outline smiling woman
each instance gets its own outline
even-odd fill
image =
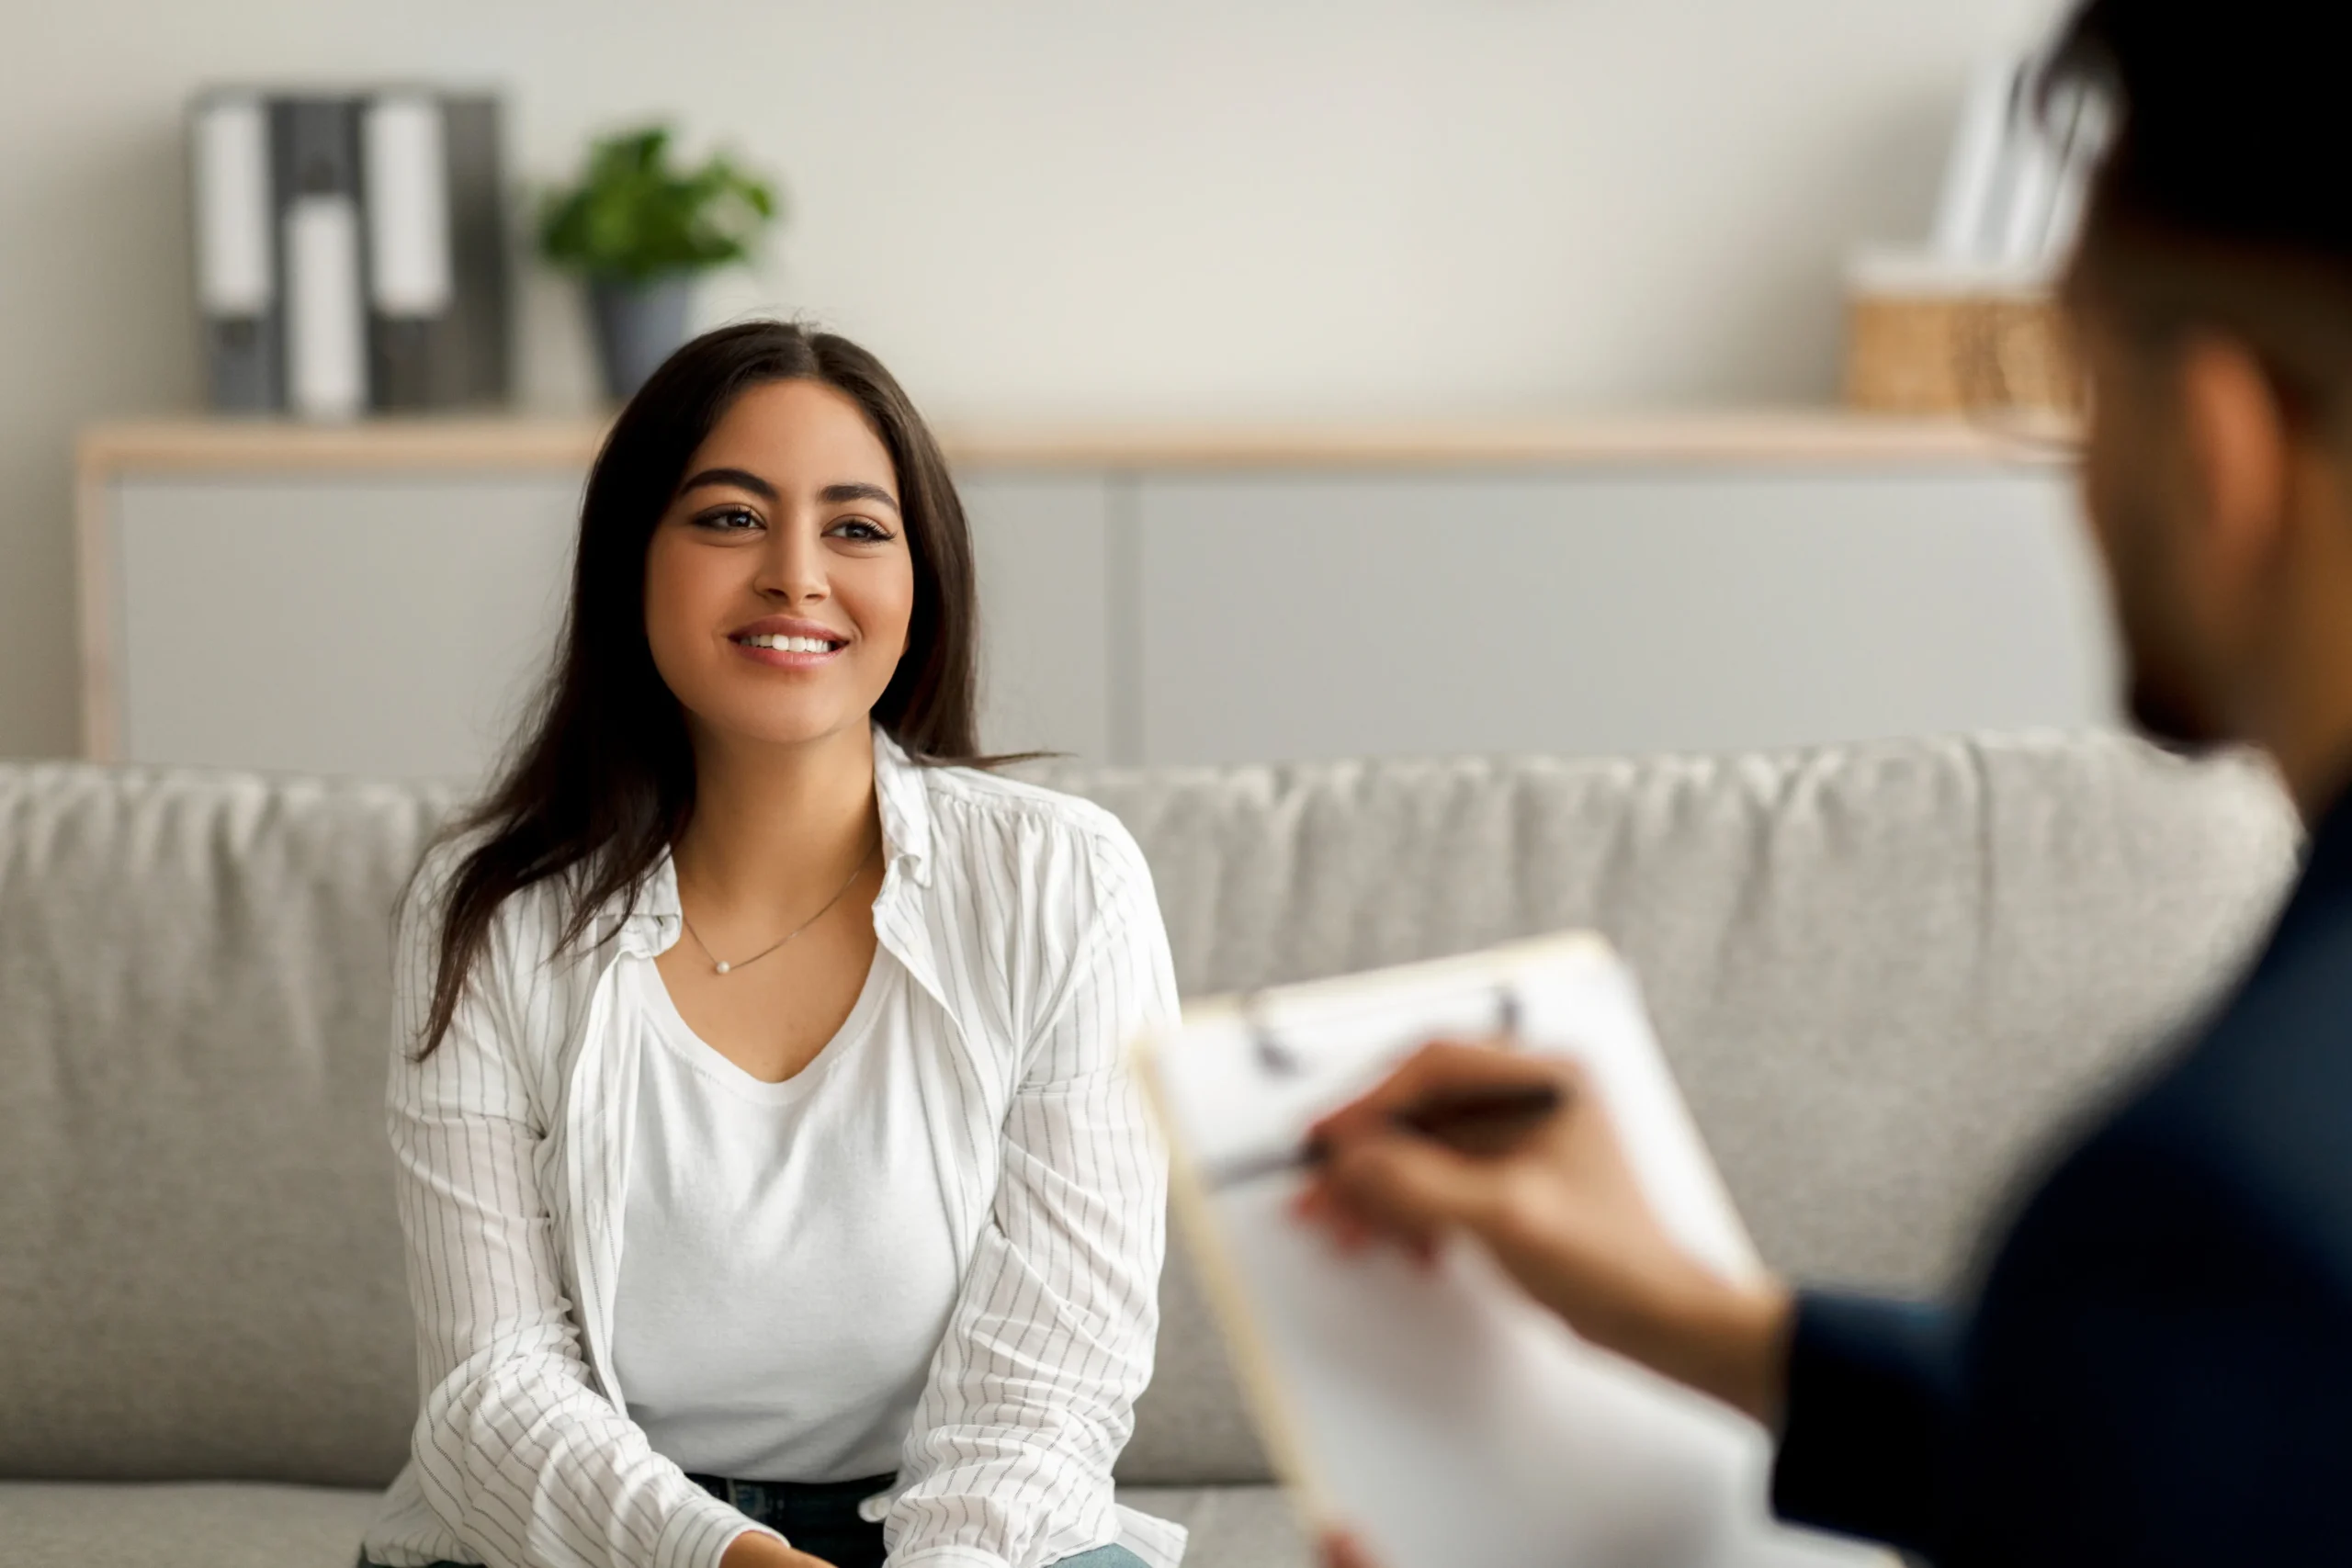
[[[689,462],[692,468],[652,536],[646,560],[646,636],[656,668],[706,747],[724,736],[789,745],[865,726],[907,649],[916,580],[890,454],[854,400],[820,381],[790,380],[757,387],[740,397]]]
[[[842,1568],[937,1561],[1170,1568],[1183,1532],[1114,1505],[1110,1475],[1152,1359],[1165,1175],[1122,1061],[1125,1042],[1173,1007],[1172,972],[1149,876],[1130,837],[1098,808],[987,773],[973,723],[976,597],[967,524],[938,446],[887,370],[846,340],[764,321],[715,332],[679,351],[625,409],[596,463],[583,506],[570,615],[544,701],[496,789],[421,870],[405,915],[390,1116],[425,1392],[408,1466],[366,1543],[365,1562]]]

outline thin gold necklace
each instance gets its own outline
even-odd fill
[[[686,931],[711,963],[715,973],[722,976],[756,963],[777,951],[812,926],[834,907],[857,881],[878,850],[880,841],[878,837],[861,858],[848,878],[818,911],[778,941],[749,958],[734,963],[719,960],[695,930],[681,909],[681,919]]]

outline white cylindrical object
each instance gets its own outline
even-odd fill
[[[196,113],[193,128],[198,298],[200,310],[209,317],[248,318],[266,314],[271,301],[273,283],[267,121],[265,107],[256,97],[227,97],[206,103]]]
[[[2037,123],[2020,121],[2015,141],[2015,156],[1998,258],[2006,264],[2024,265],[2040,262],[2045,254],[2045,239],[2059,190],[2059,164],[2057,152]]]
[[[370,291],[375,310],[390,317],[431,318],[447,310],[453,295],[448,188],[443,118],[439,102],[425,94],[379,96],[367,106],[362,121],[364,186],[367,201]]]
[[[2067,131],[2061,152],[2057,185],[2042,241],[2042,256],[2054,264],[2071,253],[2081,231],[2091,179],[2109,145],[2111,128],[2107,101],[2098,96],[2078,95],[2067,119]]]
[[[366,332],[360,279],[359,216],[355,201],[345,194],[302,196],[289,206],[285,219],[288,284],[288,381],[289,407],[302,418],[349,419],[362,412],[367,400]]]
[[[2005,142],[2011,125],[2019,66],[2015,58],[2005,58],[1980,68],[1972,82],[1948,157],[1931,243],[1938,253],[1955,261],[1988,260],[1998,250],[1988,234],[1988,218],[2003,170]]]

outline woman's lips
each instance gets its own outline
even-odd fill
[[[820,668],[838,658],[847,648],[846,642],[827,638],[776,634],[738,636],[729,639],[731,646],[747,658],[773,668],[800,670]]]

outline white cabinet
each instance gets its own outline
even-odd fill
[[[2061,477],[2051,471],[1792,471],[1786,469],[1523,474],[1480,472],[1152,478],[1140,487],[1140,756],[1154,762],[1504,750],[1613,752],[1769,747],[1952,729],[2098,724],[2113,713],[2109,642],[2091,564]]]
[[[1057,750],[1101,761],[1117,754],[1112,736],[1114,698],[1109,517],[1113,481],[1104,476],[1003,475],[979,473],[959,479],[977,558],[982,632],[980,726],[983,745],[997,751]]]
[[[2014,462],[1950,432],[1892,432],[1823,419],[1810,446],[1765,446],[1705,424],[1647,434],[1630,457],[1607,430],[1399,446],[1365,435],[1275,449],[1261,442],[967,440],[957,458],[982,583],[983,743],[1151,764],[1509,750],[1584,753],[1792,745],[1939,730],[2106,723],[2113,716],[2113,655],[2064,472]],[[562,612],[579,491],[595,433],[416,426],[337,433],[200,425],[95,433],[84,445],[85,716],[93,756],[389,776],[478,774],[501,750],[544,675]]]
[[[124,760],[392,776],[471,774],[500,750],[542,673],[562,617],[580,481],[577,475],[478,475],[441,478],[399,475],[163,477],[125,480],[114,491],[120,755]]]

